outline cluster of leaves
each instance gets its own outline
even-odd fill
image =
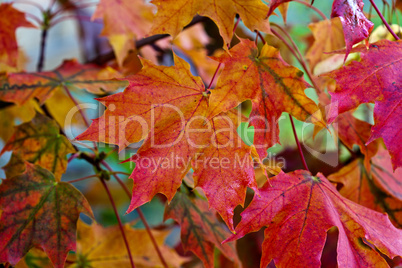
[[[11,151],[11,157],[4,169],[6,177],[0,184],[0,263],[29,267],[98,267],[108,266],[167,267],[192,266],[194,259],[165,244],[169,226],[163,226],[162,230],[151,230],[139,208],[160,193],[166,198],[165,219],[173,219],[181,228],[181,249],[192,251],[206,267],[249,266],[235,241],[265,227],[260,266],[275,265],[279,267],[319,267],[331,232],[337,230],[333,251],[339,267],[382,267],[401,264],[402,248],[402,201],[402,129],[402,42],[371,0],[372,5],[391,33],[391,37],[370,41],[374,26],[363,11],[363,0],[333,1],[330,19],[309,3],[302,0],[273,0],[268,4],[260,0],[191,1],[187,0],[154,0],[149,4],[142,0],[100,0],[91,19],[104,21],[101,35],[107,38],[113,53],[83,64],[74,59],[65,61],[55,70],[42,72],[47,32],[52,26],[72,16],[82,20],[80,12],[91,4],[83,1],[53,1],[46,10],[41,7],[43,19],[17,10],[12,3],[0,3],[0,136],[5,142],[0,154]],[[347,150],[347,159],[325,178],[323,169],[315,175],[309,172],[292,118],[314,125],[314,135],[330,132]],[[84,195],[70,183],[98,176],[108,195],[119,225],[105,228],[95,222],[88,226],[79,218],[81,212],[96,220],[91,207]],[[304,57],[287,31],[269,20],[279,11],[286,22],[287,7],[297,3],[310,7],[324,18],[308,25],[313,35]],[[282,167],[264,164],[268,149],[281,142],[279,118],[284,112],[288,114],[304,168]],[[17,45],[16,30],[21,27],[38,27],[42,30],[39,62],[36,72],[24,72],[23,53]],[[137,211],[144,223],[146,231],[122,224],[108,185],[112,176],[132,199],[126,213]],[[110,165],[117,150],[124,151],[131,144],[141,142],[141,146],[127,161],[136,165],[129,176],[133,182],[132,194]],[[78,108],[80,118],[65,120],[79,104],[74,94],[101,95],[97,100],[107,108],[102,116],[88,123],[84,112]],[[93,166],[95,175],[67,182],[61,180],[72,161],[85,161]],[[356,118],[354,112],[362,104],[374,104],[374,124]],[[222,47],[206,48],[213,43],[200,24],[206,21],[218,28],[214,42],[223,41]],[[291,53],[301,65],[303,72],[282,58],[280,51]],[[239,132],[246,122],[252,130],[254,140],[249,144]],[[64,133],[68,127],[87,128],[72,141]],[[173,56],[173,66],[161,66],[161,53]],[[318,103],[306,95],[306,88],[314,88]],[[401,7],[401,0],[388,5],[391,14]],[[98,143],[110,144],[117,149],[108,151],[97,147]],[[90,149],[78,148],[82,141],[94,142]],[[241,213],[241,221],[236,208],[245,204],[250,203]],[[257,179],[257,169],[262,170],[264,183]],[[193,75],[189,61],[200,76]],[[23,123],[11,129],[16,122]],[[278,49],[270,43],[280,44]],[[169,35],[171,42],[164,42]]]

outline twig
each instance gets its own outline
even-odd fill
[[[46,40],[48,31],[48,27],[45,25],[44,24],[41,34],[41,39],[39,57],[37,67],[37,71],[40,72],[43,70],[44,63],[45,57],[45,52]]]
[[[154,35],[149,37],[143,38],[137,41],[135,45],[137,50],[147,45],[152,44],[160,40],[170,36],[169,34],[157,34],[159,35]],[[115,55],[113,51],[111,51],[107,53],[99,56],[87,62],[88,63],[94,63],[100,65],[104,64],[109,61],[115,59]],[[197,24],[206,20],[206,17],[196,16],[188,25],[183,28],[186,29],[191,27],[196,24]]]
[[[380,17],[382,21],[388,30],[395,39],[395,40],[399,40],[400,39],[396,34],[391,28],[387,21],[385,19],[381,12],[380,12],[378,8],[374,2],[373,0],[370,0],[371,5],[373,6],[377,13]]]
[[[140,218],[143,223],[150,238],[158,255],[158,256],[162,263],[165,268],[168,268],[167,262],[165,260],[154,237],[152,233],[151,229],[149,225],[140,208],[139,207],[136,209]],[[116,173],[113,174],[113,176],[121,186],[127,195],[130,200],[131,198],[131,194],[129,190],[122,180],[118,177]],[[113,171],[109,164],[105,161],[101,161],[102,165],[104,166],[111,172]]]
[[[131,267],[134,268],[136,268],[135,267],[131,253],[131,252],[126,235],[119,215],[114,201],[109,189],[104,179],[100,178],[100,180],[106,191],[112,206],[116,217],[117,218],[119,227],[125,244],[128,254],[130,261]]]

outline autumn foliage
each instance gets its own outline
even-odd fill
[[[300,0],[203,0],[101,0],[96,3],[83,0],[56,0],[49,3],[17,1],[0,4],[0,153],[4,177],[0,184],[0,265],[8,267],[219,267],[396,267],[402,264],[402,56],[401,27],[388,22],[400,15],[401,1],[382,1],[383,10],[372,0],[366,8],[361,0],[334,0],[327,10],[316,8],[317,3]],[[45,62],[49,30],[68,19],[77,22],[82,53],[81,60],[59,57],[59,67],[47,68]],[[27,60],[17,34],[21,28],[36,28],[41,41],[33,46],[39,51],[36,69],[24,69]],[[310,21],[303,34],[297,32],[288,15],[292,7],[307,9]],[[156,212],[162,219],[156,223],[148,222]],[[154,209],[150,204],[164,205],[164,212]],[[90,32],[100,25],[102,29],[96,37]],[[105,47],[95,46],[99,40],[107,41]],[[39,9],[41,17],[37,16],[33,9]],[[95,58],[87,57],[96,50]],[[88,49],[87,42],[96,44]],[[97,116],[90,109],[100,111]]]

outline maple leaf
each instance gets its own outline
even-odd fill
[[[332,184],[320,173],[313,177],[308,171],[299,170],[288,174],[282,173],[270,179],[271,185],[266,183],[260,191],[260,197],[255,195],[249,206],[241,213],[242,219],[236,229],[236,233],[225,241],[232,241],[241,237],[250,232],[256,231],[266,226],[261,263],[260,267],[266,267],[273,259],[277,267],[287,267],[291,266],[304,267],[319,267],[321,255],[328,231],[331,227],[336,226],[339,232],[337,252],[337,259],[339,267],[369,267],[374,266],[378,267],[387,266],[386,262],[377,251],[372,248],[373,245],[382,253],[392,258],[402,254],[402,230],[396,229],[391,223],[386,215],[368,209],[352,202],[341,196]]]
[[[13,133],[13,127],[16,121],[25,122],[30,121],[34,117],[35,113],[35,104],[33,101],[22,106],[14,105],[4,108],[0,108],[0,137],[4,142],[8,141],[11,137]]]
[[[81,65],[75,60],[65,60],[63,64],[53,71],[34,73],[12,73],[7,76],[6,81],[3,81],[0,88],[0,99],[4,101],[13,102],[21,105],[31,99],[36,97],[42,104],[52,95],[54,90],[66,87],[69,89],[85,89],[89,92],[95,94],[103,94],[114,91],[123,86],[124,82],[110,79],[119,77],[120,75],[110,67],[102,68],[92,64]]]
[[[367,19],[363,13],[363,8],[364,4],[362,0],[334,0],[332,8],[331,18],[339,17],[342,23],[345,41],[346,46],[346,50],[345,61],[353,45],[367,38],[375,25]]]
[[[10,66],[17,67],[18,51],[18,46],[16,38],[16,30],[20,27],[26,27],[35,28],[35,26],[25,19],[25,13],[21,12],[11,6],[13,5],[9,3],[1,3],[0,6],[0,62],[5,63]]]
[[[212,58],[226,65],[218,79],[217,85],[215,89],[211,91],[210,103],[211,115],[215,115],[231,109],[247,99],[252,100],[252,110],[249,123],[255,127],[254,145],[255,145],[261,158],[265,158],[267,149],[279,141],[279,129],[277,121],[282,112],[287,112],[302,121],[310,120],[315,124],[325,127],[325,123],[322,119],[320,110],[314,102],[305,95],[304,90],[309,86],[302,77],[303,73],[296,68],[287,64],[281,57],[278,50],[268,45],[264,45],[260,53],[252,40],[240,39],[240,43],[230,50],[231,56],[225,53],[219,57]]]
[[[74,126],[84,128],[87,126],[83,118],[79,112],[77,112],[77,108],[81,108],[82,107],[77,107],[76,103],[72,99],[65,90],[54,90],[51,95],[46,101],[46,106],[52,118],[59,124],[62,129],[66,130],[70,126]],[[22,105],[25,106],[26,104]]]
[[[247,186],[257,191],[250,148],[243,143],[237,133],[238,120],[235,113],[227,112],[213,118],[209,115],[208,102],[208,95],[201,79],[191,75],[190,67],[184,60],[174,56],[175,65],[171,67],[157,66],[146,60],[141,60],[144,67],[138,74],[126,78],[130,84],[123,93],[119,93],[100,99],[107,109],[102,117],[94,120],[89,128],[76,139],[105,142],[119,145],[121,151],[129,144],[146,138],[136,155],[129,159],[137,165],[131,176],[134,181],[133,194],[128,213],[152,199],[155,194],[162,193],[171,201],[188,170],[193,167],[196,185],[203,189],[212,207],[216,209],[231,229],[233,229],[233,209],[244,202]],[[229,186],[222,189],[222,185]]]
[[[268,16],[272,15],[275,9],[278,8],[282,15],[284,21],[286,24],[287,16],[287,11],[289,4],[289,2],[293,0],[273,0],[270,3],[269,11],[267,16]]]
[[[211,81],[212,78],[217,68],[218,63],[207,56],[207,49],[204,47],[211,41],[210,39],[205,31],[204,27],[200,24],[197,24],[185,30],[173,40],[173,44],[180,49],[184,54],[190,58],[192,62],[197,68],[197,72],[200,77],[205,81]],[[222,50],[218,50],[213,53],[216,53]]]
[[[379,41],[383,39],[388,39],[386,40],[394,41],[396,40],[389,30],[387,28],[385,25],[380,25],[375,28],[375,29],[370,35],[370,43],[373,43]],[[391,24],[389,25],[392,31],[398,35],[398,33],[402,31],[402,27],[397,24]]]
[[[75,253],[75,258],[67,258],[72,264],[66,267],[126,267],[130,266],[130,262],[121,232],[119,226],[104,227],[95,223],[88,225],[80,220],[77,227],[77,249]],[[142,229],[134,229],[125,224],[124,230],[130,249],[132,257],[136,267],[163,267],[162,263],[155,252],[155,248],[146,230]],[[168,231],[163,231],[151,230],[157,244],[169,267],[180,267],[188,258],[181,257],[175,251],[163,244],[170,232]]]
[[[372,125],[364,121],[359,120],[352,115],[352,111],[341,114],[337,117],[336,122],[333,126],[343,144],[353,151],[353,145],[357,144],[360,148],[360,152],[364,155],[364,164],[367,170],[370,170],[370,160],[377,152],[378,146],[378,142],[374,142],[367,145],[365,144],[368,140],[370,131]]]
[[[191,0],[153,0],[152,3],[158,7],[158,11],[154,20],[153,25],[151,30],[151,34],[169,33],[174,38],[180,33],[184,26],[188,24],[197,13],[202,16],[206,16],[212,19],[218,26],[220,34],[224,40],[224,44],[223,48],[226,49],[231,40],[233,35],[234,21],[236,14],[239,14],[246,27],[252,30],[258,30],[269,33],[270,31],[269,23],[267,19],[268,6],[260,0],[224,0],[220,1],[210,0],[205,1]]]
[[[104,27],[101,33],[102,36],[107,36],[112,46],[119,64],[122,65],[123,61],[129,50],[135,50],[134,39],[142,38],[150,31],[153,14],[153,6],[147,4],[142,0],[101,0],[98,4],[95,12],[92,17],[92,19],[97,19],[102,18],[104,22]]]
[[[81,211],[93,218],[92,210],[83,195],[75,188],[69,184],[64,182],[58,182],[55,178],[52,173],[38,166],[26,163],[26,170],[23,174],[4,180],[0,185],[0,209],[2,210],[0,224],[0,263],[9,262],[14,265],[33,247],[39,247],[43,249],[49,257],[55,267],[64,267],[64,263],[67,255],[70,250],[75,250],[76,224]]]
[[[402,172],[399,168],[393,174],[389,153],[380,146],[380,148],[376,156],[371,159],[371,164],[368,169],[364,166],[361,159],[357,159],[340,170],[336,173],[332,174],[327,179],[331,181],[342,184],[342,188],[340,190],[340,194],[352,201],[374,210],[387,213],[392,221],[397,227],[402,228],[402,187],[400,181],[402,177]]]
[[[76,152],[74,148],[68,139],[64,136],[60,134],[59,128],[56,122],[38,113],[32,120],[32,121],[22,124],[15,128],[15,132],[11,138],[6,144],[0,153],[0,157],[5,151],[13,151],[13,155],[8,167],[6,166],[7,173],[10,175],[16,175],[24,171],[24,160],[25,160],[33,164],[37,164],[53,173],[57,180],[60,181],[61,175],[65,172],[67,165],[67,154]]]
[[[241,263],[237,256],[235,244],[233,243],[220,244],[230,233],[219,221],[216,217],[216,210],[208,208],[208,203],[194,195],[195,194],[178,191],[172,201],[165,209],[165,220],[171,218],[178,222],[181,228],[181,238],[183,246],[186,251],[190,250],[196,254],[203,262],[205,267],[214,267],[214,249],[217,248],[228,258],[238,264]]]
[[[335,79],[337,83],[337,88],[335,92],[330,92],[331,96],[331,106],[328,115],[328,123],[333,122],[338,114],[351,110],[357,107],[362,103],[375,103],[374,112],[374,118],[375,124],[371,130],[371,135],[367,143],[369,143],[378,138],[382,137],[387,148],[390,152],[394,170],[398,167],[402,165],[402,150],[400,141],[402,138],[402,133],[400,121],[402,118],[402,78],[400,75],[402,68],[402,41],[394,42],[386,40],[382,40],[370,45],[368,51],[364,44],[352,49],[352,52],[361,52],[361,62],[354,61],[350,64],[324,75]]]
[[[345,45],[344,36],[341,22],[339,18],[333,18],[329,20],[324,20],[314,23],[309,24],[308,28],[312,31],[314,38],[314,42],[307,52],[306,54],[306,58],[309,62],[310,68],[312,71],[316,65],[320,62],[332,56],[323,52],[330,52],[339,49],[343,48]]]

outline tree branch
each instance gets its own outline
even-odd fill
[[[136,49],[140,49],[144,46],[155,43],[156,42],[169,36],[171,35],[167,34],[158,34],[152,36],[146,37],[136,41]],[[115,55],[113,51],[111,51],[107,53],[99,56],[87,62],[88,63],[92,63],[100,65],[102,65],[111,60],[115,59]],[[188,25],[183,28],[186,29],[191,27],[196,24],[197,24],[206,20],[206,17],[198,16],[196,16]]]

